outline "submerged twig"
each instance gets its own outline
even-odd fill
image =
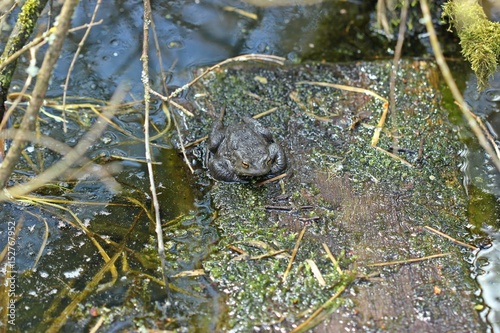
[[[481,119],[481,118],[474,114],[471,110],[467,109],[467,112],[475,119],[485,135],[494,149],[496,153],[496,155],[500,160],[500,150],[494,139],[487,128],[486,127]]]

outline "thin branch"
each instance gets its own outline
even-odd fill
[[[39,16],[46,4],[48,0],[27,0],[24,4],[19,14],[15,25],[8,39],[2,54],[0,57],[0,66],[4,66],[0,71],[0,118],[3,118],[5,110],[4,103],[7,98],[7,94],[16,65],[15,62],[4,65],[3,64],[11,55],[23,47],[32,33]],[[3,187],[0,175],[0,188]],[[60,27],[58,31],[62,31]]]
[[[143,71],[141,79],[144,86],[144,107],[145,111],[144,120],[145,150],[149,179],[152,198],[155,214],[155,220],[156,224],[155,229],[157,237],[158,247],[158,252],[161,261],[162,277],[166,287],[168,290],[168,285],[165,261],[166,263],[163,237],[163,233],[161,225],[160,210],[156,189],[152,161],[151,144],[150,146],[149,129],[150,92],[149,77],[149,58],[148,54],[149,48],[149,25],[152,20],[150,0],[144,0],[143,37],[143,45],[141,58]]]
[[[393,128],[397,128],[396,105],[396,99],[395,95],[397,74],[399,67],[399,63],[401,56],[405,35],[407,17],[409,5],[409,0],[404,0],[403,5],[400,16],[400,23],[397,41],[394,54],[393,63],[390,79],[390,90],[389,95],[390,107],[390,111],[392,123]],[[393,145],[397,155],[398,144],[397,140],[397,136],[393,136]]]
[[[39,72],[37,78],[32,95],[33,97],[27,109],[20,126],[21,130],[34,130],[39,110],[43,103],[50,81],[52,72],[61,52],[63,42],[69,29],[73,13],[75,8],[78,4],[80,0],[67,0],[64,3],[59,16],[58,24],[54,33],[54,40],[48,49]],[[6,156],[4,161],[0,166],[0,189],[5,187],[10,176],[16,165],[25,146],[25,141],[21,136],[17,136],[14,140],[11,147]]]
[[[0,70],[1,70],[16,60],[20,56],[28,50],[33,47],[39,47],[44,45],[49,42],[50,36],[52,30],[46,33],[45,33],[40,37],[36,37],[30,42],[26,44],[20,49],[12,54],[7,58],[0,63]],[[98,21],[91,24],[90,23],[69,29],[68,32],[73,32],[90,27],[102,24],[103,20],[102,19]]]

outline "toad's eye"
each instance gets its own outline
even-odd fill
[[[272,165],[273,162],[272,159],[268,159],[267,161],[267,165]]]
[[[242,162],[242,166],[243,168],[248,169],[249,168],[249,164],[246,162]]]

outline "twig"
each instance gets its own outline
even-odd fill
[[[26,51],[33,47],[40,47],[44,45],[49,42],[49,37],[51,32],[49,31],[48,33],[43,35],[44,36],[34,38],[32,41],[26,44],[20,49],[11,55],[6,59],[0,63],[0,70],[1,70],[14,61]],[[90,27],[102,24],[103,20],[102,19],[98,21],[91,24],[84,24],[80,26],[69,29],[68,32],[73,32]]]
[[[463,242],[453,238],[452,237],[441,232],[429,226],[425,226],[423,227],[430,231],[441,236],[450,240],[455,243],[469,248],[473,250],[475,250],[478,248],[474,246]]]
[[[67,0],[63,4],[56,29],[54,33],[54,39],[48,49],[37,77],[36,83],[33,90],[31,103],[29,104],[20,126],[20,129],[32,131],[34,130],[39,110],[42,105],[51,77],[52,72],[61,52],[63,42],[65,38],[70,25],[72,16],[75,8],[80,0]],[[7,154],[4,161],[0,166],[0,189],[4,188],[19,159],[25,144],[25,141],[20,135],[13,140],[12,145]]]
[[[141,60],[143,67],[142,81],[144,88],[144,108],[145,112],[144,121],[145,147],[145,156],[146,156],[150,187],[155,215],[155,228],[158,245],[158,253],[160,258],[162,271],[162,278],[166,288],[168,289],[168,278],[166,272],[166,263],[162,228],[161,225],[160,208],[157,195],[152,162],[151,146],[149,142],[149,123],[150,97],[149,74],[149,58],[148,54],[149,48],[149,25],[153,18],[151,14],[151,5],[149,0],[144,0],[143,35],[143,42]]]
[[[93,14],[91,18],[90,23],[84,35],[78,45],[78,47],[74,55],[71,63],[68,70],[65,82],[63,89],[63,95],[62,106],[63,108],[62,113],[64,121],[63,122],[63,130],[65,134],[67,132],[66,119],[66,114],[65,110],[66,102],[67,91],[71,74],[73,70],[75,64],[85,42],[91,30],[92,26],[94,22],[99,8],[102,0],[98,0],[95,6]]]
[[[365,266],[372,267],[390,266],[395,265],[405,264],[423,261],[430,259],[442,257],[447,256],[452,254],[450,253],[444,253],[442,254],[437,254],[419,258],[416,258],[404,260],[399,261],[385,262],[370,264],[369,264]]]
[[[33,77],[32,75],[28,75],[26,79],[25,83],[22,88],[17,97],[2,118],[0,124],[0,131],[5,128],[8,120],[15,109],[23,99],[26,94],[26,92],[28,88],[31,84]],[[36,52],[38,48],[39,47],[34,47],[30,49],[30,58],[31,56],[30,64],[33,63],[31,62],[36,63]]]
[[[293,208],[290,206],[281,206],[271,205],[267,205],[263,207],[267,210],[271,210],[286,211],[291,211]]]
[[[339,265],[337,261],[331,252],[327,244],[323,243],[322,244],[322,245],[325,251],[332,262],[338,273],[342,276],[343,274],[343,272]]]
[[[396,105],[395,91],[397,74],[399,67],[399,62],[401,55],[403,44],[405,36],[407,16],[409,4],[409,0],[404,0],[400,16],[400,22],[398,36],[394,54],[393,63],[390,79],[390,90],[389,94],[391,119],[393,128],[397,128]],[[393,136],[393,146],[397,149],[398,145],[397,140],[397,136]]]
[[[175,97],[183,91],[187,89],[193,85],[202,78],[209,73],[227,64],[234,62],[244,62],[253,60],[270,62],[278,64],[283,65],[286,59],[281,57],[271,55],[261,54],[247,54],[227,59],[211,67],[206,70],[201,74],[185,85],[177,89],[173,92],[167,97],[164,96],[159,93],[151,91],[151,93],[159,97],[163,100],[168,102],[171,99]]]
[[[297,241],[293,250],[292,253],[291,257],[286,270],[285,271],[283,277],[283,282],[286,282],[287,278],[288,275],[290,271],[299,247],[303,236],[304,236],[307,226],[305,226],[300,233],[298,237]]]
[[[279,180],[287,176],[287,173],[284,173],[279,175],[263,181],[256,183],[255,186],[261,186],[277,180]]]
[[[460,91],[454,79],[443,55],[433,25],[427,0],[421,0],[420,3],[423,15],[423,19],[422,20],[425,25],[428,32],[431,44],[437,63],[446,82],[454,98],[458,104],[471,129],[475,135],[483,149],[487,152],[496,168],[500,171],[500,158],[496,156],[494,151],[488,142],[486,138],[475,120],[471,115]]]
[[[496,153],[496,155],[500,160],[500,152],[499,148],[495,142],[495,139],[493,138],[488,130],[482,121],[481,118],[476,115],[471,111],[468,109],[467,108],[468,113],[475,119],[483,131],[490,142],[491,146],[493,146]]]

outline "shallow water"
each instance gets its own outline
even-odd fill
[[[392,57],[394,43],[387,40],[375,27],[374,5],[366,1],[329,1],[308,6],[261,7],[239,2],[213,0],[200,2],[169,1],[152,4],[155,26],[160,46],[163,69],[152,46],[150,53],[150,71],[153,89],[161,90],[161,72],[165,73],[169,87],[182,86],[193,77],[192,71],[195,67],[210,65],[239,54],[262,53],[284,56],[293,63],[302,59],[336,61],[368,60]],[[156,261],[147,257],[148,252],[154,253],[154,233],[150,222],[137,206],[126,200],[126,194],[135,197],[149,208],[147,173],[143,163],[130,161],[122,163],[123,169],[117,178],[125,190],[123,195],[117,196],[100,183],[89,181],[62,183],[57,187],[41,194],[60,199],[87,201],[98,205],[74,205],[68,206],[83,223],[102,236],[118,243],[124,239],[134,218],[139,221],[127,243],[130,253],[130,271],[121,270],[118,283],[106,292],[89,299],[88,307],[80,310],[82,315],[97,306],[134,305],[147,321],[157,316],[171,320],[171,325],[163,328],[183,328],[214,329],[221,311],[219,297],[204,277],[193,279],[176,279],[173,283],[188,293],[177,292],[172,299],[166,300],[167,290],[137,275],[137,271],[157,276]],[[58,208],[31,204],[21,208],[2,203],[0,220],[24,224],[16,244],[19,250],[16,259],[17,270],[21,277],[17,292],[23,296],[19,304],[18,321],[21,330],[36,331],[43,327],[42,318],[52,306],[56,309],[51,315],[56,316],[72,297],[61,295],[74,289],[81,290],[100,268],[103,260],[81,229],[70,227],[71,214]],[[93,28],[77,62],[69,84],[68,95],[108,100],[121,80],[134,83],[127,101],[142,99],[141,70],[142,0],[130,1],[104,1],[96,17],[104,22]],[[219,237],[212,223],[213,213],[210,200],[206,193],[209,182],[195,183],[177,150],[173,149],[172,138],[170,134],[158,141],[165,149],[155,149],[155,158],[162,165],[155,168],[159,188],[163,223],[171,221],[175,228],[166,229],[167,248],[172,260],[169,269],[172,275],[201,268],[200,261],[210,254],[210,247]],[[480,233],[484,223],[488,224],[493,245],[477,253],[480,270],[477,276],[485,303],[492,309],[487,318],[496,330],[495,322],[500,317],[498,299],[494,297],[499,278],[498,269],[498,220],[483,221],[478,215],[470,222],[477,226],[474,232]],[[488,198],[492,217],[499,210],[500,184],[498,172],[492,169],[483,153],[471,139],[467,138],[468,144],[464,175],[475,188],[474,195]],[[122,133],[109,128],[90,152],[91,157],[112,158],[116,156],[139,158],[144,156],[143,144]],[[487,120],[493,132],[500,133],[499,88],[494,82],[491,88],[481,95],[474,94],[474,82],[468,84],[466,93],[475,110]],[[69,64],[85,30],[79,30],[68,37],[65,48],[52,79],[49,97],[61,98]],[[92,113],[87,110],[70,122],[68,134],[63,134],[58,123],[45,127],[46,133],[70,144],[75,143],[85,130],[82,126]],[[139,111],[118,115],[116,122],[131,135],[141,137],[143,120]],[[82,1],[74,17],[73,26],[88,23],[96,1]],[[426,55],[426,38],[419,39],[417,30],[406,55]],[[11,91],[19,91],[24,83],[24,69],[29,60],[25,57],[21,59]],[[162,129],[167,120],[158,102],[154,102],[151,121]],[[46,231],[51,231],[44,253],[39,262],[34,265]],[[93,322],[69,323],[68,331],[87,329]],[[123,328],[131,327],[134,314],[132,310],[124,316]],[[8,225],[2,224],[0,228],[2,240],[6,237]],[[48,166],[54,157],[46,151],[45,162]],[[107,250],[112,255],[114,248],[108,245]],[[63,287],[61,281],[74,284]],[[40,23],[47,22],[46,14]],[[246,12],[233,11],[235,7]],[[34,174],[25,166],[28,174]]]

